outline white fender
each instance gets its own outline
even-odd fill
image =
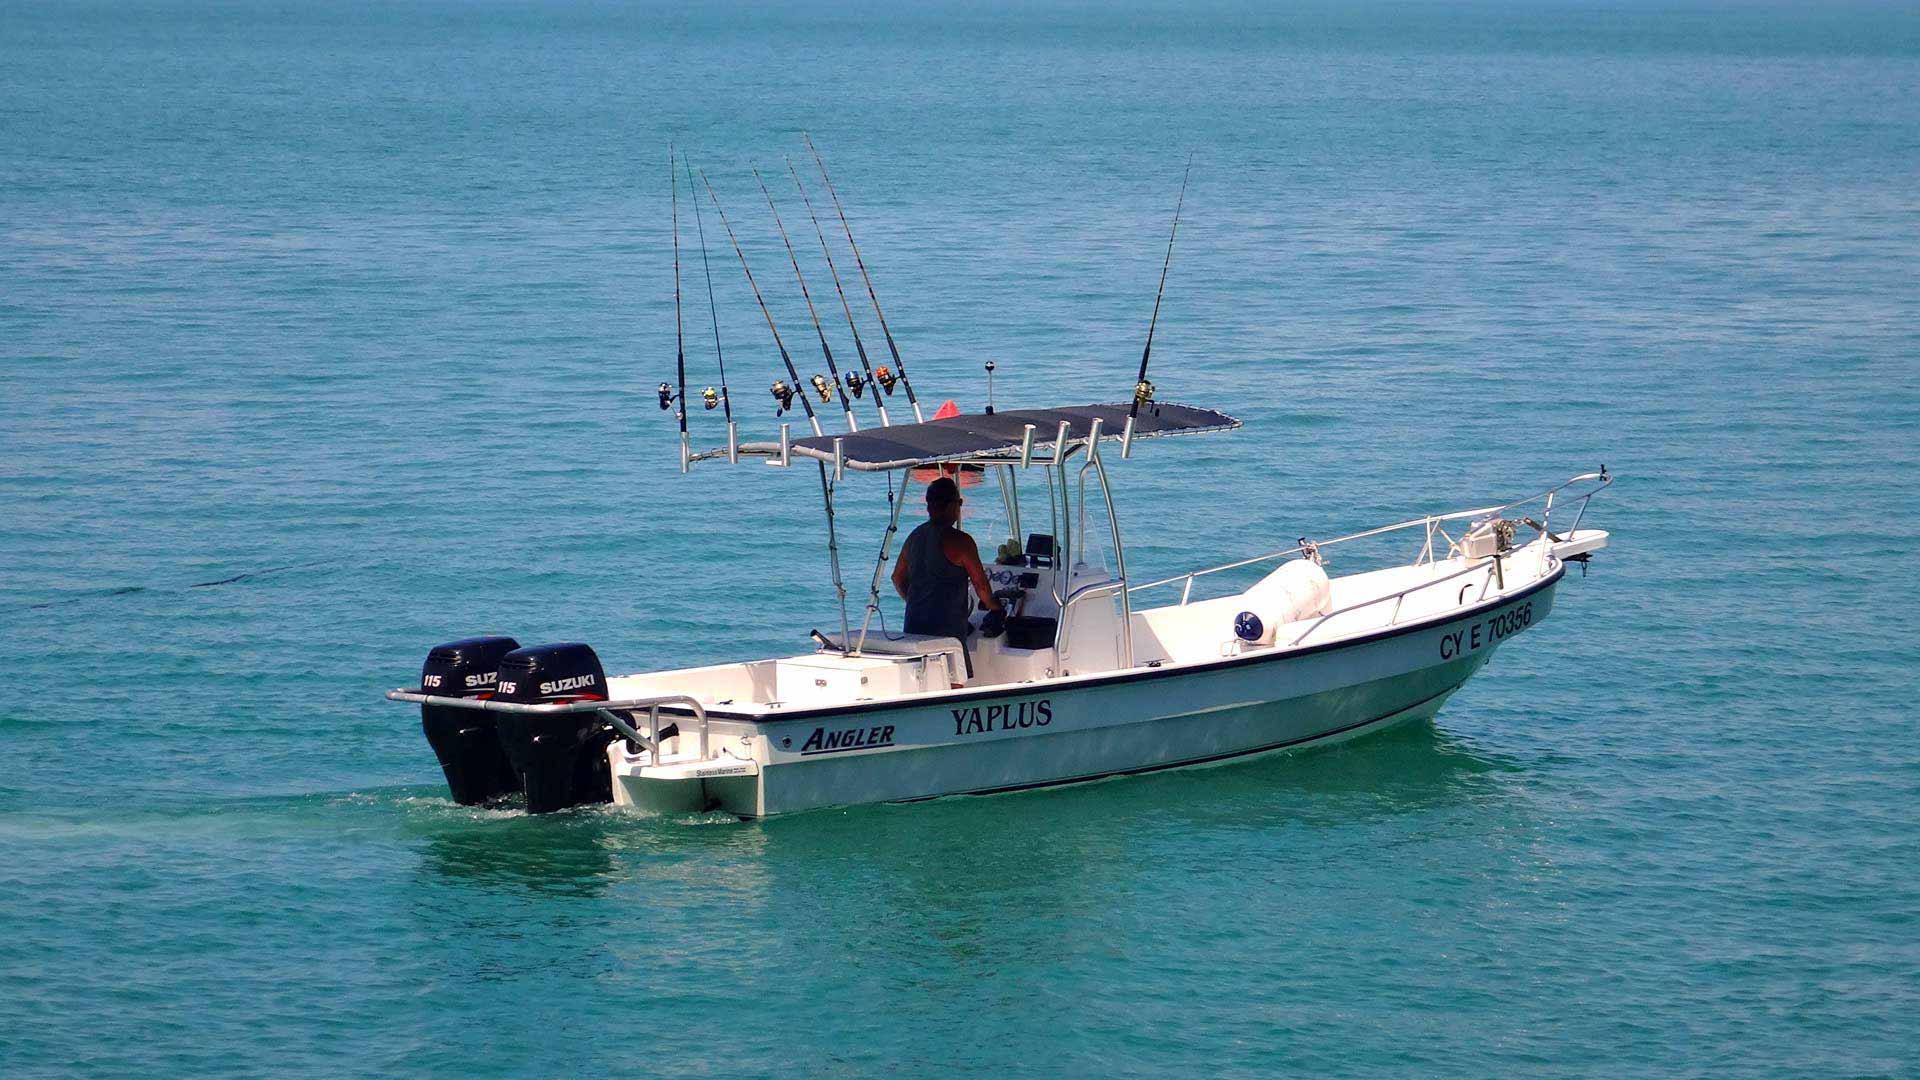
[[[1252,613],[1260,621],[1261,631],[1254,644],[1272,645],[1279,625],[1324,615],[1331,611],[1331,585],[1324,568],[1311,560],[1297,559],[1286,563],[1245,591],[1243,611]]]

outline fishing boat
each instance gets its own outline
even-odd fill
[[[475,805],[522,793],[532,813],[597,802],[661,813],[718,811],[749,819],[837,806],[1001,792],[1218,763],[1332,743],[1430,717],[1507,642],[1545,620],[1568,570],[1607,545],[1608,534],[1583,522],[1590,500],[1612,482],[1604,466],[1517,501],[1433,513],[1139,583],[1130,577],[1107,463],[1159,438],[1230,433],[1242,423],[1219,410],[1159,400],[1146,378],[1159,298],[1131,401],[940,417],[860,428],[836,370],[847,431],[825,434],[805,393],[773,394],[784,412],[799,398],[813,434],[781,424],[777,440],[741,442],[728,407],[726,446],[695,452],[687,439],[684,336],[678,387],[662,384],[662,408],[679,401],[681,469],[750,461],[817,474],[825,513],[828,563],[840,610],[838,630],[794,628],[809,647],[786,656],[609,676],[591,646],[573,642],[526,647],[504,635],[460,639],[430,650],[419,685],[389,691],[389,699],[416,704],[456,801]],[[1002,612],[974,611],[964,637],[891,633],[880,624],[882,587],[913,475],[974,469],[1007,528],[987,573]],[[849,610],[835,510],[843,485],[877,474],[887,477],[889,514],[857,621]],[[1328,569],[1351,543],[1404,537],[1406,561],[1335,575]],[[911,382],[874,296],[893,365],[874,370],[847,311],[862,367],[849,370],[879,397]],[[1258,578],[1242,588],[1195,600],[1221,574]],[[819,375],[812,381],[823,406],[835,400]],[[783,344],[790,391],[802,383]]]

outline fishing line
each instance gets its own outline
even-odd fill
[[[904,386],[917,423],[925,419],[907,375],[903,361],[880,306],[868,272],[853,236],[848,221],[821,156],[808,135],[802,134],[822,174],[823,181],[832,199],[874,308],[893,361],[893,370],[884,365],[874,371],[875,377],[884,391],[890,395],[896,382]]]
[[[775,415],[782,415],[790,408],[800,381],[798,374],[745,258],[742,250],[713,188],[704,171],[700,170],[699,175],[715,205],[725,230],[740,262],[772,334],[791,383],[776,379],[770,391],[779,405]],[[815,435],[820,437],[823,433],[810,401],[803,395],[797,395]]]
[[[1147,373],[1154,336],[1169,269],[1185,194],[1190,177],[1193,154],[1190,152],[1174,217],[1165,259],[1141,362],[1129,414],[1129,421],[1135,419],[1141,405],[1153,399],[1154,387],[1147,380]]]
[[[814,227],[840,300],[864,373],[849,371],[845,377],[847,387],[856,399],[862,397],[865,386],[875,384],[874,372],[853,316],[828,245],[807,191],[789,157],[784,157],[785,161],[800,193]],[[883,427],[891,426],[882,394],[877,389],[874,399]]]
[[[858,431],[858,425],[845,390],[842,386],[839,373],[802,273],[797,261],[797,257],[770,193],[756,167],[752,173],[761,186],[780,235],[787,250],[808,310],[816,330],[831,377],[831,391],[824,379],[817,373],[809,380],[824,403],[831,401],[836,392],[843,408],[850,431]]]
[[[706,408],[710,410],[715,407],[714,396],[718,397],[726,421],[731,422],[730,399],[724,367],[724,359],[717,319],[717,311],[700,207],[696,196],[694,203],[696,211],[696,219],[707,286],[720,383],[718,394],[710,387],[703,393]],[[685,163],[690,187],[692,189],[692,171],[689,162]]]

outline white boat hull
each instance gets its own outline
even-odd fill
[[[1115,775],[1199,765],[1335,742],[1432,715],[1509,637],[1545,619],[1565,570],[1557,566],[1537,583],[1481,606],[1321,646],[1245,654],[1211,661],[1053,681],[1047,684],[957,691],[937,698],[814,710],[775,720],[712,721],[715,737],[738,745],[739,756],[665,769],[615,743],[608,751],[616,803],[655,810],[717,809],[751,818],[832,806],[987,793],[1087,781]]]

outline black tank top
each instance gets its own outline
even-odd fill
[[[949,527],[929,521],[913,529],[903,547],[902,558],[906,561],[908,580],[905,625],[906,633],[964,638],[971,629],[967,621],[971,606],[968,591],[969,582],[967,572],[947,559],[942,549],[942,537]]]

